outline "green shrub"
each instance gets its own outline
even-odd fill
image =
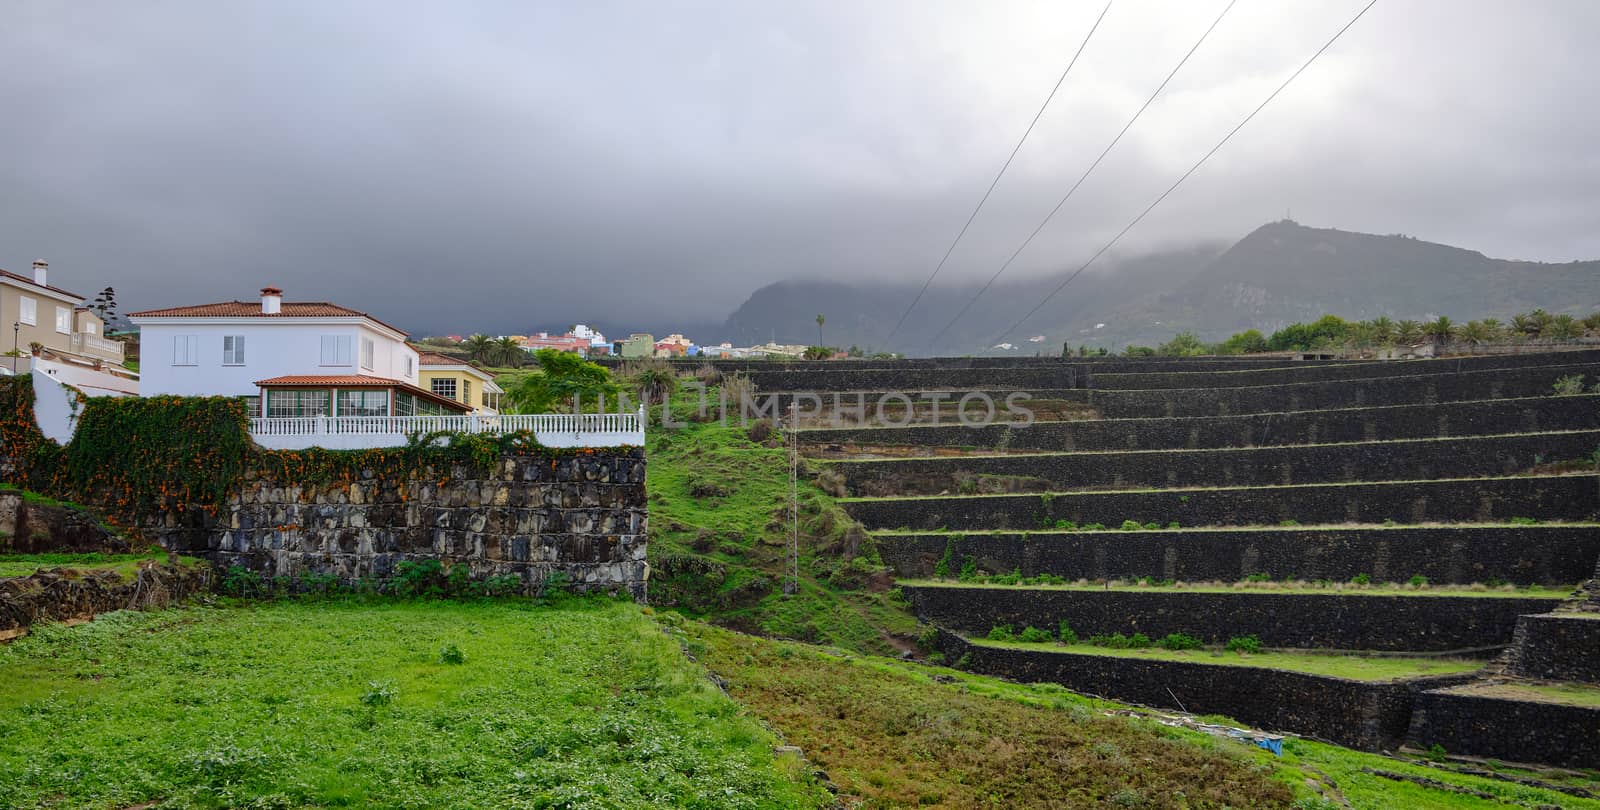
[[[254,598],[266,595],[267,585],[260,574],[238,565],[229,566],[221,582],[221,587],[224,593],[229,595],[246,598]]]
[[[464,652],[454,643],[444,645],[441,649],[439,655],[440,662],[444,664],[457,665],[465,663],[466,658]]]
[[[1248,575],[1245,577],[1245,581],[1254,583],[1259,582],[1269,582],[1273,579],[1270,574],[1266,572],[1257,572]]]
[[[412,597],[441,598],[447,594],[444,567],[438,559],[406,560],[396,564],[394,577],[390,581],[391,592],[402,597]]]
[[[1436,743],[1431,745],[1425,757],[1433,762],[1443,762],[1447,756],[1447,750],[1441,745]]]
[[[1357,585],[1369,585],[1371,582],[1371,578],[1369,574],[1365,573],[1360,573],[1351,578],[1351,583]]]
[[[1259,653],[1262,649],[1262,645],[1258,637],[1254,634],[1242,636],[1236,636],[1229,639],[1226,645],[1228,651],[1244,653]]]
[[[1069,532],[1076,531],[1078,528],[1074,522],[1066,519],[1057,519],[1054,523],[1054,528],[1059,531],[1065,531]]]
[[[1538,519],[1529,517],[1514,517],[1509,518],[1508,522],[1513,525],[1539,525],[1540,521]]]
[[[934,577],[941,579],[945,579],[950,576],[951,564],[955,549],[955,537],[948,539],[943,554],[934,567]]]
[[[1148,648],[1152,644],[1148,636],[1142,633],[1136,633],[1131,636],[1126,636],[1120,633],[1091,636],[1087,642],[1092,645],[1114,649],[1129,649]]]
[[[370,681],[367,690],[361,695],[360,702],[367,706],[381,706],[391,704],[396,695],[397,691],[393,683],[389,681]]]
[[[1414,587],[1424,587],[1428,585],[1429,581],[1428,577],[1420,574],[1415,574],[1408,580],[1408,584]]]
[[[976,580],[978,575],[976,562],[975,558],[968,556],[964,562],[958,576],[959,581],[968,582]]]
[[[486,578],[483,583],[483,593],[488,596],[497,597],[514,595],[520,593],[523,587],[522,579],[517,574],[502,574]]]
[[[920,630],[917,636],[917,643],[919,647],[926,651],[932,651],[938,648],[939,631],[937,627],[930,625]]]
[[[1168,530],[1177,530],[1181,528],[1179,522],[1175,521],[1168,523],[1165,528]]]
[[[1066,619],[1059,621],[1058,630],[1058,639],[1064,644],[1073,644],[1078,642],[1078,635]]]
[[[1199,649],[1202,645],[1200,639],[1184,633],[1172,633],[1164,637],[1157,642],[1158,646],[1168,650],[1184,650]]]
[[[1584,379],[1582,374],[1558,377],[1553,386],[1553,394],[1559,396],[1581,395],[1584,391]]]
[[[994,575],[991,579],[992,583],[1004,585],[1016,585],[1021,581],[1022,577],[1019,569],[1014,569],[1006,574]]]
[[[1045,573],[1041,573],[1032,578],[1032,584],[1043,585],[1061,585],[1066,583],[1065,577]]]
[[[1144,530],[1158,530],[1162,528],[1161,524],[1157,522],[1148,522],[1143,525]]]
[[[1017,640],[1028,643],[1042,643],[1054,640],[1053,637],[1049,631],[1031,626],[1028,626],[1018,635]]]
[[[1103,531],[1107,528],[1102,523],[1087,523],[1080,528],[1084,531]]]
[[[991,628],[986,637],[988,640],[997,641],[1015,641],[1015,634],[1011,625],[998,625]]]
[[[1297,527],[1302,525],[1298,520],[1292,519],[1287,519],[1280,521],[1279,525],[1283,527]]]
[[[1125,531],[1140,531],[1143,527],[1140,523],[1134,520],[1124,520],[1120,527],[1120,530]]]

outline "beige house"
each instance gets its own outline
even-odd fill
[[[104,338],[104,322],[84,306],[84,297],[48,284],[48,264],[37,260],[33,265],[31,278],[0,269],[0,335],[6,325],[12,328],[11,341],[0,350],[6,352],[16,350],[25,357],[5,357],[0,366],[9,371],[25,371],[28,364],[25,358],[33,344],[39,344],[44,351],[59,357],[121,365],[123,361],[122,343]]]

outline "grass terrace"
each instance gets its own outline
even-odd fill
[[[954,498],[1017,498],[1051,496],[1127,494],[1140,493],[1171,493],[1181,497],[1183,493],[1210,491],[1286,490],[1319,488],[1379,486],[1390,487],[1412,484],[1435,484],[1455,481],[1464,482],[1481,482],[1501,480],[1516,480],[1533,477],[1554,478],[1597,475],[1593,468],[1552,473],[1532,473],[1517,475],[1485,476],[1476,477],[1371,481],[1321,482],[1298,484],[1271,484],[1228,486],[1143,487],[1108,489],[1051,490],[1046,492],[972,495],[933,494],[929,495],[855,496],[837,498],[840,503],[856,502],[887,501],[946,500]]]
[[[165,564],[168,558],[164,551],[152,551],[144,554],[56,553],[17,555],[0,555],[0,578],[28,576],[42,569],[64,568],[82,571],[98,571],[109,570],[125,577],[133,577],[141,566],[149,564]],[[179,557],[180,565],[191,565],[204,564],[200,560],[190,557]]]
[[[1600,522],[1591,521],[1544,520],[1532,518],[1513,518],[1509,521],[1487,522],[1389,522],[1380,524],[1354,523],[1274,524],[1242,525],[1162,526],[1158,524],[1141,525],[1136,529],[1102,525],[1097,528],[1082,526],[1063,521],[1056,527],[1033,529],[998,529],[990,530],[968,529],[913,529],[904,527],[875,529],[873,534],[888,536],[946,535],[953,537],[981,537],[985,535],[1058,535],[1063,533],[1082,534],[1119,534],[1130,531],[1179,533],[1184,534],[1211,532],[1215,533],[1344,530],[1424,529],[1429,528],[1451,529],[1523,527],[1600,527]]]
[[[1600,684],[1560,683],[1501,682],[1485,681],[1446,690],[1452,693],[1482,697],[1501,698],[1511,700],[1554,703],[1600,709]]]
[[[1188,583],[1147,580],[1143,581],[1075,582],[1041,582],[1037,580],[997,581],[993,577],[986,579],[897,579],[899,585],[922,588],[978,588],[1082,591],[1225,593],[1246,591],[1288,594],[1324,594],[1388,596],[1407,596],[1540,598],[1561,599],[1569,596],[1575,588],[1565,587],[1500,585],[1496,587],[1394,583],[1322,583],[1299,581],[1248,580],[1231,583]]]
[[[993,640],[975,637],[967,639],[974,645],[1056,654],[1105,656],[1223,666],[1241,666],[1282,670],[1308,674],[1365,681],[1381,681],[1469,672],[1482,668],[1484,661],[1459,658],[1392,656],[1362,656],[1311,652],[1267,651],[1250,653],[1214,648],[1171,650],[1159,648],[1115,648],[1082,643],[1067,644]]]

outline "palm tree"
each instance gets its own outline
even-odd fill
[[[665,363],[658,365],[645,366],[632,375],[630,380],[643,404],[647,407],[659,403],[665,403],[676,389],[678,380],[676,374]]]
[[[1493,339],[1493,331],[1482,321],[1470,321],[1460,329],[1459,337],[1464,341],[1473,345],[1481,344]]]
[[[825,318],[823,314],[819,313],[815,319],[818,329],[818,337],[819,335],[818,344],[819,346],[824,345],[822,328],[825,322]]]
[[[1541,336],[1552,319],[1551,315],[1541,308],[1536,308],[1527,315],[1527,324],[1529,328],[1525,332],[1530,336]]]
[[[1457,328],[1446,315],[1424,325],[1424,334],[1431,338],[1437,343],[1441,344],[1448,343],[1456,334]]]
[[[1540,337],[1562,340],[1569,340],[1581,336],[1583,332],[1583,325],[1571,315],[1564,314],[1553,317],[1545,324],[1540,333]]]
[[[1394,342],[1396,329],[1395,324],[1388,316],[1381,316],[1370,322],[1372,340],[1380,344],[1388,344]]]
[[[520,368],[528,357],[527,353],[515,339],[508,336],[500,338],[494,342],[494,358],[497,365],[513,368]]]
[[[1600,311],[1585,317],[1582,321],[1586,331],[1600,331]]]
[[[1396,338],[1401,344],[1410,345],[1414,344],[1424,336],[1423,325],[1418,321],[1406,319],[1399,321],[1396,325]]]
[[[491,338],[481,333],[472,335],[462,343],[462,347],[467,351],[468,359],[474,362],[487,364],[492,360],[496,350],[496,342]]]
[[[1499,340],[1505,337],[1505,330],[1502,324],[1496,318],[1484,318],[1480,322],[1487,331],[1487,340],[1492,341]]]

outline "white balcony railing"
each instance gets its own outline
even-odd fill
[[[111,340],[87,333],[76,333],[71,336],[72,350],[75,354],[92,355],[121,362],[124,355],[124,344],[118,341]]]
[[[314,446],[336,449],[356,449],[403,445],[409,435],[444,431],[483,434],[502,434],[525,430],[532,431],[542,445],[554,447],[640,445],[644,443],[645,414],[642,408],[634,413],[585,414],[461,415],[406,416],[276,417],[251,419],[251,433],[259,445],[274,449],[302,449]]]

